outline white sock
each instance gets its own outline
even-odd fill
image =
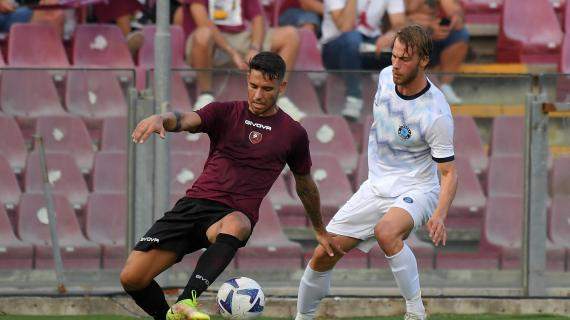
[[[295,320],[309,320],[314,319],[319,305],[322,298],[329,294],[332,270],[321,272],[312,270],[308,264],[299,285],[297,308],[297,315]]]
[[[422,302],[421,295],[417,262],[413,253],[409,247],[404,243],[403,249],[396,254],[390,257],[386,256],[398,286],[402,295],[406,301],[406,308],[407,312],[415,314],[422,315],[426,312]]]

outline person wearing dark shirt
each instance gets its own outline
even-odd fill
[[[209,319],[209,316],[197,310],[196,298],[217,278],[230,262],[239,248],[245,246],[258,219],[260,204],[286,164],[292,170],[296,183],[296,190],[313,225],[317,240],[331,256],[339,248],[332,248],[331,239],[324,229],[320,212],[320,202],[318,190],[310,175],[311,163],[308,136],[304,128],[276,106],[278,95],[286,88],[285,73],[285,62],[278,54],[262,51],[250,61],[248,77],[248,101],[213,102],[196,112],[169,112],[148,117],[139,123],[132,134],[134,143],[144,143],[153,132],[164,138],[166,131],[177,132],[183,131],[208,133],[211,142],[209,154],[202,173],[192,186],[173,208],[154,224],[135,246],[120,275],[121,284],[138,305],[155,319]],[[153,280],[157,275],[182,259],[184,255],[204,248],[208,248],[200,257],[187,285],[175,304],[169,309],[160,286]]]

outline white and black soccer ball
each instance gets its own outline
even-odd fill
[[[227,281],[219,288],[217,296],[217,305],[223,318],[228,319],[252,319],[260,316],[264,310],[265,302],[265,297],[262,289],[256,281],[246,277],[238,277]]]

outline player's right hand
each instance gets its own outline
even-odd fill
[[[347,253],[340,247],[340,245],[335,242],[333,237],[331,236],[325,231],[326,232],[317,232],[316,235],[316,239],[318,242],[325,250],[330,257],[334,256],[334,251],[343,255]]]
[[[163,118],[159,115],[153,115],[146,118],[139,122],[132,134],[132,139],[134,143],[143,143],[149,138],[152,133],[157,133],[164,140],[166,132],[163,125]]]

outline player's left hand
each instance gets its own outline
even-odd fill
[[[447,238],[447,233],[444,222],[444,219],[440,218],[438,215],[434,214],[427,223],[427,228],[429,232],[430,237],[435,246],[439,246],[440,241],[445,247]]]

